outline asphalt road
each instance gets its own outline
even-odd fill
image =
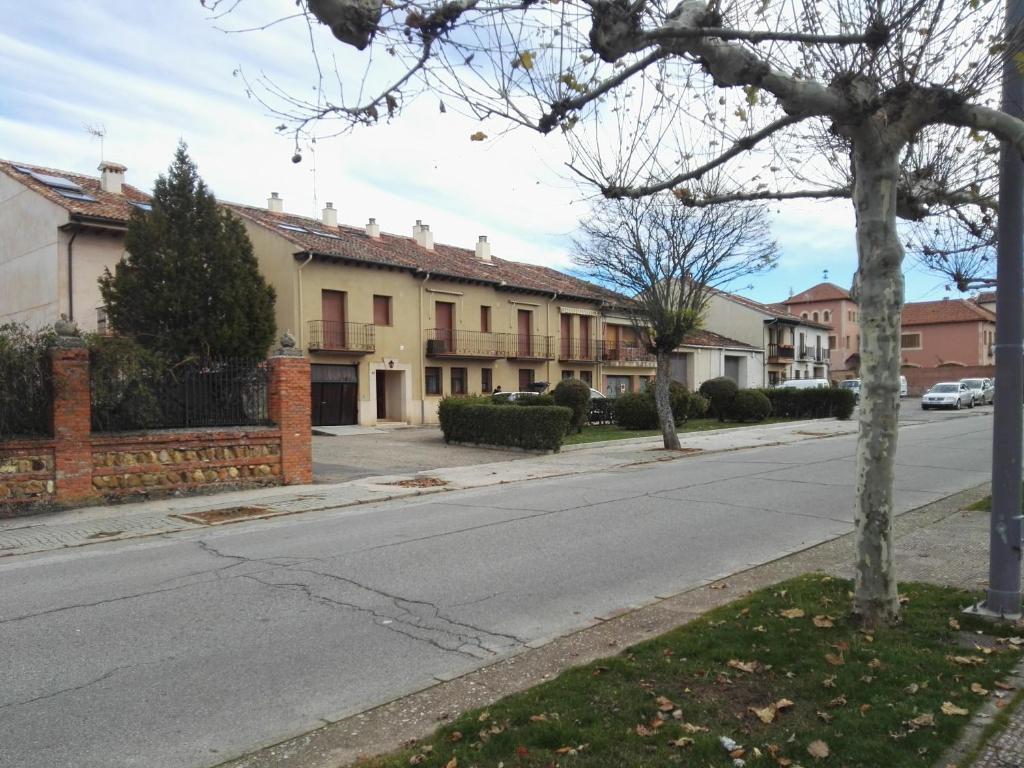
[[[854,440],[845,437],[639,466],[597,475],[583,475],[432,496],[422,500],[330,511],[5,560],[0,566],[0,766],[23,768],[144,766],[148,768],[209,766],[489,662],[528,643],[577,628],[592,618],[805,548],[851,530]],[[897,502],[902,511],[983,482],[989,475],[991,417],[937,413],[900,434]]]

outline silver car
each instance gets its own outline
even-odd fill
[[[982,405],[990,404],[993,402],[994,390],[991,380],[984,378],[967,378],[961,380],[960,383],[965,384],[972,392],[975,404]]]
[[[965,406],[974,407],[974,392],[961,382],[943,382],[936,384],[922,396],[921,406],[923,410],[935,408],[952,408],[958,410]]]

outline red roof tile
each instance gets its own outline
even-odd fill
[[[760,348],[721,335],[707,330],[699,330],[687,335],[684,339],[682,346],[715,347],[738,348],[756,350]]]
[[[66,209],[76,219],[89,219],[125,225],[136,208],[132,203],[148,203],[151,195],[124,183],[122,196],[100,190],[99,178],[29,164],[0,160],[0,171],[52,202]],[[43,174],[64,178],[78,185],[86,195],[95,199],[93,202],[69,198],[62,195],[50,186],[28,174],[18,171],[19,167]]]
[[[995,314],[979,306],[972,301],[963,299],[933,301],[908,303],[904,305],[902,316],[902,324],[904,328],[918,325],[969,322],[995,322]]]
[[[628,301],[625,297],[591,283],[550,268],[492,257],[489,263],[477,258],[474,250],[436,243],[433,249],[422,248],[412,237],[398,236],[382,232],[379,238],[370,238],[363,229],[346,226],[328,227],[318,220],[286,213],[271,212],[264,208],[225,203],[234,212],[273,231],[295,245],[298,251],[370,264],[385,265],[450,277],[545,293],[555,293],[595,302],[607,302],[618,305]],[[285,229],[280,226],[301,227],[304,231]]]
[[[786,305],[821,301],[827,301],[843,299],[850,300],[850,295],[846,290],[830,282],[822,282],[802,292],[791,297],[782,303]]]

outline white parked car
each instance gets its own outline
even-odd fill
[[[961,382],[944,382],[936,384],[923,395],[921,406],[924,411],[933,408],[951,408],[959,410],[963,407],[973,407],[974,399],[972,390]]]
[[[853,392],[855,398],[855,402],[859,402],[860,397],[861,383],[860,379],[850,379],[840,382],[839,387],[843,389],[847,389]]]
[[[981,405],[992,404],[994,395],[994,387],[990,379],[982,378],[967,378],[959,381],[964,384],[971,390],[975,404]]]
[[[783,381],[778,387],[783,388],[808,389],[823,388],[830,388],[831,384],[828,379],[817,379],[807,378],[805,379],[792,379]]]
[[[496,402],[514,402],[518,400],[522,400],[528,398],[537,397],[539,393],[530,391],[514,391],[510,392],[503,392],[492,394],[491,399]]]

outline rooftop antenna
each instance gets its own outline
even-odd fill
[[[104,159],[104,141],[106,134],[106,127],[102,124],[83,124],[84,130],[94,138],[99,140],[101,153],[101,163]]]
[[[823,279],[826,283],[827,282],[829,278],[829,272],[827,268],[823,270]]]

